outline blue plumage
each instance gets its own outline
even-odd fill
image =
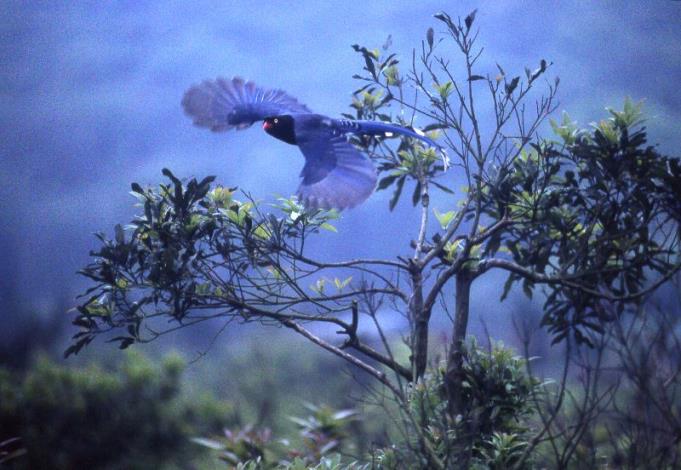
[[[247,128],[257,121],[264,121],[263,128],[269,134],[285,142],[298,146],[307,160],[300,174],[302,180],[297,192],[299,199],[309,208],[331,208],[342,209],[354,207],[368,198],[375,188],[377,176],[375,168],[370,159],[347,141],[345,135],[349,133],[380,135],[400,134],[419,139],[434,147],[440,148],[434,141],[410,129],[382,122],[335,119],[313,113],[304,105],[281,90],[270,90],[259,88],[252,82],[237,78],[230,80],[219,78],[213,81],[206,81],[192,87],[185,93],[182,104],[186,113],[193,118],[194,124],[216,131]]]
[[[382,135],[399,134],[418,139],[437,149],[442,149],[436,142],[424,135],[417,132],[417,131],[393,124],[389,123],[375,121],[355,120],[347,120],[333,120],[334,124],[339,128],[348,132],[376,135]]]

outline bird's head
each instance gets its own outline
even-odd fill
[[[270,117],[264,119],[263,128],[267,133],[278,139],[293,145],[296,145],[296,140],[294,122],[293,116],[288,115],[282,115],[278,116]]]

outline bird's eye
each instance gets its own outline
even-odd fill
[[[278,118],[275,118],[273,122],[276,124],[278,123]]]

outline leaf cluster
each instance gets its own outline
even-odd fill
[[[561,126],[554,123],[554,128],[563,142],[548,141],[532,144],[530,151],[524,151],[508,165],[500,167],[487,178],[479,196],[483,204],[484,213],[495,221],[507,220],[507,228],[488,238],[484,251],[487,256],[494,256],[502,246],[517,268],[499,263],[510,271],[502,300],[514,283],[521,283],[524,291],[530,298],[537,283],[547,285],[548,289],[543,322],[555,336],[553,341],[561,341],[571,330],[578,341],[589,342],[587,331],[602,332],[604,323],[613,319],[604,303],[615,301],[622,305],[640,300],[648,291],[650,279],[666,279],[679,269],[678,253],[679,193],[681,186],[681,166],[678,159],[663,156],[647,143],[645,128],[640,126],[640,116],[628,101],[623,112],[612,111],[613,117],[596,125],[590,130],[580,130],[565,118]]]
[[[531,396],[543,386],[536,379],[527,375],[525,360],[516,356],[500,343],[493,345],[488,351],[472,341],[465,346],[463,367],[465,408],[461,414],[452,419],[447,412],[445,369],[441,367],[428,372],[419,383],[414,384],[409,397],[409,406],[412,416],[418,417],[415,425],[422,429],[427,439],[443,462],[451,462],[451,468],[456,468],[456,462],[465,461],[466,455],[470,455],[472,465],[476,468],[507,468],[518,463],[529,438],[529,425],[532,412]],[[405,463],[413,468],[424,468],[428,466],[428,457],[420,449],[416,440],[411,446],[382,449],[378,454],[382,468],[402,468]]]
[[[123,349],[138,341],[143,341],[158,335],[152,324],[154,318],[167,315],[180,325],[201,321],[210,317],[210,311],[218,309],[247,318],[252,311],[249,307],[265,306],[291,288],[287,281],[285,268],[291,257],[301,252],[304,237],[321,229],[336,230],[329,222],[338,216],[334,211],[307,212],[293,199],[282,199],[275,209],[278,213],[261,214],[259,203],[251,199],[240,201],[234,198],[235,188],[211,187],[214,176],[198,181],[192,178],[185,184],[166,169],[162,172],[171,181],[156,188],[145,188],[134,182],[132,191],[143,211],[126,227],[116,226],[114,239],[109,239],[103,234],[97,235],[101,243],[100,249],[91,253],[94,261],[79,272],[95,283],[83,296],[73,323],[81,329],[73,338],[74,342],[65,355],[76,353],[98,334],[121,328],[127,334],[111,338]],[[190,315],[190,311],[209,312],[196,316]]]
[[[414,181],[411,197],[412,204],[416,206],[421,200],[426,182],[448,193],[452,190],[434,179],[442,175],[446,168],[439,149],[425,146],[422,142],[416,139],[401,137],[398,145],[394,147],[387,145],[390,139],[362,136],[352,138],[354,143],[365,148],[378,163],[379,172],[386,175],[378,181],[377,190],[384,190],[394,187],[389,206],[390,210],[394,209],[400,199],[406,182]],[[353,92],[353,100],[351,106],[354,110],[354,114],[343,114],[350,119],[367,119],[393,123],[413,129],[413,123],[405,119],[404,113],[393,113],[392,104],[400,105],[401,99],[405,94],[408,80],[400,75],[399,62],[395,54],[390,54],[383,58],[378,50],[370,50],[363,46],[353,45],[354,50],[361,54],[366,64],[364,70],[370,73],[366,76],[354,75],[365,84]],[[442,123],[433,120],[417,131],[436,139],[440,130],[447,125]]]
[[[350,450],[346,442],[348,436],[347,427],[357,417],[355,410],[335,410],[326,406],[316,406],[309,404],[308,407],[312,414],[304,418],[294,417],[290,418],[299,428],[302,445],[294,447],[288,439],[275,441],[269,428],[256,429],[252,426],[232,430],[225,429],[222,437],[194,438],[193,442],[216,451],[220,459],[237,468],[267,469],[271,468],[292,469],[317,469],[359,469],[368,467],[358,464],[341,465],[340,452],[346,452]]]

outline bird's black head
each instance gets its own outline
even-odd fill
[[[270,117],[265,119],[263,125],[263,129],[269,134],[278,139],[296,146],[296,142],[293,117],[289,115],[279,115],[281,116]]]

